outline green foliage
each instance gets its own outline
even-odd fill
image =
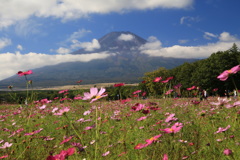
[[[151,96],[162,95],[165,89],[165,86],[163,84],[154,82],[153,81],[156,77],[160,77],[160,75],[163,79],[168,77],[169,73],[168,75],[168,70],[162,67],[160,67],[160,68],[152,72],[149,72],[145,73],[145,77],[143,77],[143,79],[145,82],[146,83],[141,83],[140,86],[143,90],[147,90],[148,91],[150,95],[148,96]]]
[[[223,71],[228,70],[237,65],[240,64],[240,52],[236,44],[233,44],[232,48],[226,51],[219,51],[212,54],[209,58],[201,60],[191,63],[185,63],[179,66],[169,70],[164,69],[160,68],[154,71],[146,73],[143,78],[146,82],[145,87],[147,86],[150,92],[156,95],[160,92],[160,88],[162,88],[161,84],[157,83],[153,83],[152,81],[155,77],[159,77],[161,76],[165,77],[166,75],[170,76],[174,76],[172,83],[176,85],[176,84],[181,83],[182,85],[182,90],[183,90],[194,85],[199,87],[202,89],[206,89],[210,94],[214,88],[218,88],[219,95],[224,95],[225,90],[229,90],[231,91],[235,88],[233,80],[238,88],[240,88],[240,75],[239,73],[232,75],[224,82],[217,79],[217,76],[221,74]]]

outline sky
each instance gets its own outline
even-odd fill
[[[207,58],[213,53],[230,49],[234,42],[240,48],[240,24],[239,17],[240,13],[239,8],[240,4],[240,0],[38,0],[1,0],[0,9],[0,80],[4,79],[16,74],[19,71],[24,71],[65,62],[79,61],[84,62],[108,57],[110,53],[97,53],[93,51],[101,47],[98,41],[98,39],[111,32],[118,31],[129,31],[147,40],[147,43],[139,47],[139,51],[150,56],[159,56],[183,58]],[[79,49],[84,49],[92,52],[92,54],[82,55],[71,55],[70,53]],[[120,40],[130,41],[134,38],[129,35],[121,35]]]

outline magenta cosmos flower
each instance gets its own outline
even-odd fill
[[[229,155],[233,154],[232,153],[232,150],[228,149],[224,149],[223,153],[228,156]]]
[[[183,124],[181,123],[177,123],[179,122],[175,123],[171,128],[159,129],[165,132],[166,133],[176,133],[180,131],[183,126]]]
[[[219,126],[218,131],[215,132],[215,134],[227,131],[231,126],[229,125],[225,128],[220,127]]]
[[[26,75],[33,74],[32,70],[29,70],[25,72],[19,71],[17,74],[20,76],[25,76]]]
[[[65,107],[61,109],[57,112],[59,113],[54,113],[54,115],[59,115],[60,116],[69,111],[71,109],[69,107]]]
[[[171,89],[169,90],[164,94],[167,95],[171,94],[171,93],[175,90]]]
[[[172,77],[169,77],[165,80],[160,82],[164,83],[167,83],[174,78],[173,75]]]
[[[105,97],[109,95],[103,93],[107,90],[105,88],[101,88],[98,93],[98,89],[96,88],[92,88],[91,87],[90,92],[85,92],[84,95],[83,100],[91,100],[90,103],[91,103],[103,97]]]
[[[223,81],[227,80],[230,74],[235,74],[240,71],[240,65],[238,65],[234,67],[229,70],[226,70],[217,77],[219,80]]]
[[[161,77],[157,77],[152,81],[154,82],[158,82],[163,78]]]
[[[66,150],[63,150],[60,152],[61,153],[54,156],[52,155],[48,156],[46,160],[65,160],[65,158],[67,158],[69,156],[74,154],[75,152],[75,148],[70,148]]]
[[[140,143],[133,148],[136,149],[140,149],[144,148],[148,146],[154,142],[160,137],[163,135],[161,134],[160,135],[156,135],[156,136],[149,138],[151,139],[144,140],[147,142],[144,144]]]
[[[120,87],[125,85],[125,83],[117,83],[119,84],[114,84],[114,87]]]
[[[193,90],[197,88],[196,86],[192,86],[192,87],[186,89],[190,91],[191,90]]]

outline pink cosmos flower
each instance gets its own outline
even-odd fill
[[[197,88],[196,86],[192,86],[192,87],[186,89],[190,91],[191,90],[193,90]]]
[[[60,115],[60,116],[69,111],[70,110],[69,107],[65,107],[61,109],[56,113],[53,114],[55,115]]]
[[[210,104],[218,106],[224,106],[222,105],[226,104],[232,100],[228,100],[227,98],[222,98],[218,97],[218,102],[210,102]]]
[[[165,94],[166,95],[168,95],[172,93],[173,91],[173,89],[168,90]]]
[[[19,75],[17,76],[25,76],[31,74],[33,74],[32,70],[29,70],[25,72],[20,71],[19,70],[17,74]]]
[[[58,107],[54,107],[56,108],[53,108],[52,113],[55,113],[58,109]]]
[[[104,153],[103,152],[102,156],[106,156],[111,153],[109,152],[111,151],[108,151]]]
[[[175,116],[174,112],[173,114],[171,114],[165,119],[166,120],[164,121],[168,123],[169,122],[178,120],[178,118],[173,117]]]
[[[60,94],[68,92],[70,90],[62,90],[58,92]]]
[[[214,92],[218,91],[218,88],[214,88],[212,91]]]
[[[12,143],[6,142],[5,142],[3,146],[0,147],[0,149],[3,149],[8,148],[12,146]]]
[[[146,96],[147,92],[143,92],[142,95],[142,97]]]
[[[131,94],[136,94],[141,92],[141,90],[138,90],[134,92]]]
[[[138,144],[133,148],[136,149],[141,149],[147,146],[147,144],[144,144],[140,143]]]
[[[89,126],[85,127],[84,131],[85,130],[89,130],[95,127],[95,125],[91,125],[93,126]]]
[[[38,108],[42,110],[46,108],[46,105],[41,105],[43,106],[40,107]]]
[[[131,106],[131,111],[139,111],[145,108],[145,104],[136,103],[132,108]]]
[[[44,104],[47,103],[47,104],[52,102],[52,100],[48,100],[46,97],[46,99],[42,99],[41,98],[40,103]]]
[[[228,149],[224,149],[223,153],[228,156],[229,155],[233,154],[232,153],[232,150]]]
[[[130,102],[131,100],[131,98],[127,98],[127,99],[120,100],[121,104],[125,104],[126,102]]]
[[[163,78],[161,77],[157,77],[152,81],[154,82],[158,82]]]
[[[238,66],[235,66],[229,70],[226,70],[220,74],[217,78],[222,81],[223,81],[227,80],[230,74],[235,74],[240,71],[240,65],[236,65]]]
[[[75,96],[74,99],[75,100],[79,100],[83,98],[84,97],[79,96]]]
[[[238,106],[240,106],[240,101],[238,101],[233,104],[232,105],[230,104],[225,105],[226,108],[230,108]]]
[[[228,125],[226,128],[222,128],[220,127],[219,126],[218,131],[215,132],[215,134],[219,133],[224,132],[230,128],[232,126]]]
[[[148,146],[158,139],[158,138],[162,136],[161,134],[159,135],[155,135],[157,136],[152,137],[149,139],[147,139],[145,144],[140,143],[133,148],[136,149],[141,149]]]
[[[162,134],[158,134],[160,135],[157,135],[153,137],[151,137],[151,138],[146,140],[147,144],[148,145],[152,144],[152,143],[158,139],[158,138],[162,136]]]
[[[183,126],[182,123],[177,123],[179,122],[175,123],[171,128],[160,129],[160,130],[165,132],[166,133],[176,133],[180,131]]]
[[[167,83],[172,79],[175,77],[169,77],[165,80],[160,82],[164,83]]]
[[[64,159],[71,155],[75,153],[75,148],[70,148],[66,150],[63,150],[60,152],[61,153],[54,156],[50,155],[51,156],[48,156],[46,160],[66,160]]]
[[[88,110],[84,112],[83,115],[89,115],[91,112],[91,110]]]
[[[181,87],[183,85],[180,84],[178,84],[174,86],[174,89],[177,89]]]
[[[64,139],[60,144],[63,144],[71,140],[72,138],[72,136],[69,137]]]
[[[7,158],[8,156],[9,155],[4,155],[0,157],[0,159]]]
[[[114,87],[120,87],[125,85],[125,83],[117,83],[119,84],[114,84]]]
[[[162,160],[168,160],[168,155],[166,154],[165,153]]]
[[[147,118],[146,116],[142,117],[141,117],[137,119],[137,121],[141,121]]]
[[[41,129],[28,133],[23,134],[26,135],[33,135],[38,133],[42,131],[43,129],[44,128],[39,128]]]
[[[98,93],[98,89],[96,88],[91,88],[90,90],[90,94],[89,92],[85,92],[84,95],[83,100],[91,100],[90,103],[91,103],[103,97],[105,97],[109,95],[103,93],[107,90],[105,88],[101,88]]]

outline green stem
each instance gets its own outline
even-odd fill
[[[76,130],[76,128],[70,120],[66,114],[65,112],[64,115],[70,124],[70,125],[79,139],[80,139],[80,143],[83,145],[84,145],[82,141],[81,142],[82,138],[81,137]]]
[[[97,160],[97,156],[98,142],[99,138],[98,137],[98,108],[96,105],[95,111],[96,109],[95,116],[95,128],[96,126],[95,135],[96,139],[95,146],[95,160]]]
[[[26,88],[27,90],[25,103],[26,105],[28,102],[28,80],[26,74],[25,76],[26,84]],[[27,103],[26,103],[26,102],[27,102]]]

